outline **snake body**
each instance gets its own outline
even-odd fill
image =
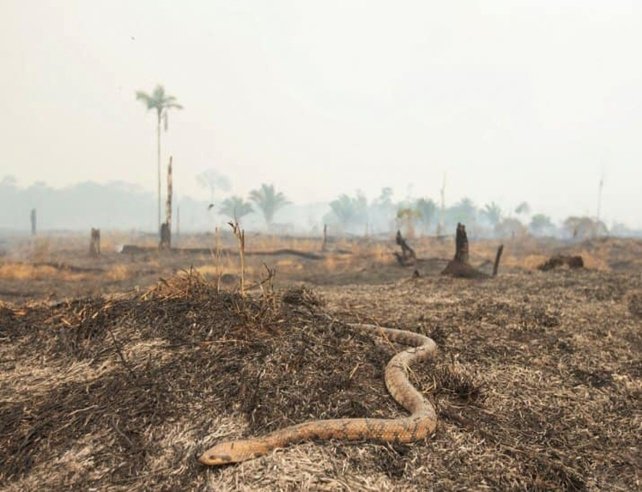
[[[280,429],[260,437],[222,442],[204,452],[199,459],[202,464],[213,466],[231,464],[256,458],[270,453],[272,450],[303,441],[336,439],[345,440],[362,440],[366,439],[387,442],[407,443],[423,439],[435,430],[437,419],[435,408],[408,380],[407,369],[411,364],[423,361],[432,356],[436,350],[436,344],[432,339],[418,333],[366,324],[349,324],[352,328],[384,336],[392,341],[413,346],[397,354],[390,360],[385,369],[385,384],[392,397],[409,412],[409,416],[395,419],[349,418],[310,421]]]

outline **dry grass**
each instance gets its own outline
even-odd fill
[[[47,279],[48,280],[58,280],[76,282],[82,281],[86,279],[86,274],[64,270],[47,265],[37,265],[25,263],[11,263],[0,264],[0,279],[16,280],[20,281],[39,280]]]
[[[510,274],[485,282],[432,277],[374,286],[324,287],[316,293],[300,289],[284,293],[282,303],[274,304],[269,297],[242,297],[217,290],[195,274],[169,278],[147,293],[108,299],[81,299],[54,305],[0,306],[0,485],[7,490],[79,489],[124,490],[176,489],[245,490],[606,490],[639,490],[642,377],[640,324],[642,281],[638,273],[560,271]],[[197,464],[194,456],[219,439],[260,434],[289,424],[315,418],[402,415],[402,411],[387,394],[383,382],[383,369],[397,347],[352,331],[341,321],[331,322],[318,311],[327,309],[336,320],[374,322],[429,334],[441,348],[436,361],[413,369],[412,382],[437,403],[440,420],[437,433],[425,441],[406,445],[331,442],[302,444],[238,466],[210,470]]]
[[[0,298],[11,300],[36,298],[61,299],[82,295],[144,288],[163,278],[193,266],[211,280],[221,278],[222,287],[233,288],[239,284],[239,260],[235,253],[239,248],[230,232],[222,233],[220,239],[222,254],[218,259],[206,249],[204,254],[177,254],[159,253],[154,246],[156,240],[154,236],[105,232],[102,237],[114,242],[147,242],[153,248],[148,252],[137,256],[121,255],[103,246],[103,256],[92,258],[88,255],[88,237],[61,235],[37,239],[47,245],[47,253],[40,262],[28,262],[33,242],[32,238],[11,242],[0,275]],[[417,251],[419,262],[411,268],[399,268],[392,253],[398,249],[393,240],[345,239],[331,241],[326,252],[320,252],[321,239],[281,238],[257,234],[247,234],[246,272],[248,286],[257,285],[265,271],[264,264],[276,270],[276,286],[283,286],[302,281],[318,285],[380,284],[410,277],[416,267],[421,276],[436,275],[453,255],[454,239],[417,238],[411,244]],[[603,271],[628,271],[642,268],[642,241],[615,239],[602,239],[573,244],[525,237],[519,240],[507,241],[499,275],[517,271],[533,271],[552,254],[582,255],[588,269]],[[499,241],[471,241],[471,262],[489,274]],[[215,235],[201,235],[182,236],[178,241],[179,247],[190,241],[194,247],[216,246]],[[256,251],[268,254],[255,255]]]
[[[104,274],[106,279],[110,281],[121,281],[131,277],[133,273],[132,269],[130,266],[122,264],[112,265]]]
[[[34,262],[41,262],[47,260],[49,257],[51,249],[51,241],[47,238],[37,238],[32,241],[30,255],[30,260]]]

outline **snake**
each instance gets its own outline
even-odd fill
[[[393,342],[411,346],[392,357],[386,366],[384,377],[387,390],[394,399],[411,414],[407,416],[392,419],[380,418],[345,418],[309,421],[276,430],[263,436],[221,442],[207,450],[199,457],[200,463],[209,466],[217,466],[233,464],[261,457],[270,453],[274,450],[294,444],[312,440],[327,440],[334,439],[348,441],[370,440],[387,443],[409,443],[424,439],[435,431],[437,423],[437,415],[434,405],[421,394],[408,380],[408,368],[413,364],[427,360],[436,352],[437,345],[431,338],[414,332],[361,323],[357,324],[349,323],[348,326],[356,330],[382,336]]]

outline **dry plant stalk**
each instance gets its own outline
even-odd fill
[[[276,268],[270,268],[266,263],[262,263],[266,271],[266,277],[259,282],[259,286],[264,302],[274,309],[276,306],[276,297],[274,291],[274,278],[276,275]]]
[[[243,298],[245,295],[245,231],[241,229],[237,221],[232,222],[228,222],[228,223],[232,229],[233,233],[237,239],[239,244],[240,270],[240,293]]]
[[[210,249],[210,254],[213,259],[215,269],[216,281],[216,290],[217,294],[220,293],[220,286],[222,274],[221,265],[221,259],[220,236],[220,231],[218,227],[215,227],[215,241],[214,250]]]

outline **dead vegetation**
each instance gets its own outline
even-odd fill
[[[509,273],[483,285],[435,276],[385,285],[288,289],[277,298],[270,292],[246,297],[220,290],[193,272],[168,278],[147,292],[107,298],[85,298],[54,304],[2,305],[0,313],[0,486],[9,490],[78,489],[147,490],[151,489],[408,490],[445,489],[633,490],[640,487],[639,429],[642,424],[639,307],[642,286],[639,274],[563,271],[552,274]],[[194,456],[220,439],[254,435],[313,418],[392,416],[404,413],[386,393],[382,369],[398,347],[354,332],[343,322],[364,321],[426,333],[441,347],[436,362],[415,368],[411,382],[437,403],[440,419],[437,433],[424,442],[392,446],[370,443],[309,443],[282,450],[260,459],[219,470],[207,469],[197,463]]]
[[[539,271],[547,271],[562,267],[572,268],[570,269],[584,268],[584,262],[582,257],[578,256],[564,255],[559,254],[551,257],[545,262],[538,266]]]

